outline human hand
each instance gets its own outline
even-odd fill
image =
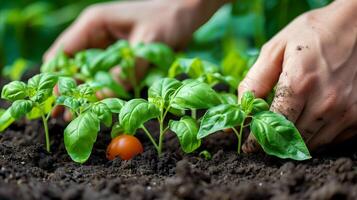
[[[339,0],[326,7],[305,13],[296,19],[267,43],[263,47],[258,59],[238,88],[239,95],[248,90],[253,91],[257,97],[265,97],[273,88],[277,84],[275,96],[271,107],[272,111],[282,114],[295,123],[311,151],[325,145],[346,140],[357,135],[357,23],[357,1]],[[245,153],[254,152],[259,148],[254,136],[250,134],[242,149]]]
[[[104,48],[119,39],[127,39],[130,43],[145,42],[162,42],[167,44],[174,48],[181,48],[186,44],[195,30],[206,21],[208,20],[219,7],[228,0],[182,0],[178,1],[156,0],[150,1],[133,1],[97,4],[87,8],[71,26],[67,30],[63,32],[47,52],[44,57],[45,62],[49,60],[62,48],[66,54],[72,55],[81,50],[89,48]],[[147,65],[142,60],[138,59],[136,70],[137,79],[139,79],[144,75]],[[128,89],[128,84],[118,78],[120,73],[120,67],[114,67],[111,71],[113,79],[124,85]],[[113,92],[106,90],[97,91],[97,95],[100,99],[113,96]],[[63,108],[57,107],[53,112],[53,117],[59,116],[63,112]],[[67,121],[71,119],[70,111],[64,111],[64,119]]]

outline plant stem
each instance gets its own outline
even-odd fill
[[[50,143],[49,134],[47,120],[44,114],[41,115],[42,119],[45,132],[46,146],[47,153],[48,152],[50,152]]]
[[[233,127],[232,129],[236,135],[237,136],[238,144],[237,153],[240,154],[241,150],[242,135],[243,133],[244,123],[244,119],[242,123],[241,122],[239,133],[236,129],[236,128]]]
[[[163,128],[163,120],[161,117],[159,121],[160,125],[159,140],[158,156],[161,156],[162,151],[163,137],[164,133]]]
[[[159,148],[156,142],[150,133],[143,124],[141,127],[148,137],[153,144],[157,151],[159,151]]]
[[[196,109],[191,109],[191,117],[194,119],[198,118],[197,117],[197,113]]]

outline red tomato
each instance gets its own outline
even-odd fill
[[[133,158],[135,156],[143,152],[143,147],[141,143],[136,137],[129,135],[127,135],[123,134],[116,137],[111,141],[107,148],[106,155],[107,159],[112,160],[116,158],[117,157],[119,157],[124,160],[129,160]]]

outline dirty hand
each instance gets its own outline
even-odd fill
[[[341,0],[332,3],[326,7],[306,13],[296,19],[267,43],[263,47],[258,59],[238,88],[238,92],[241,96],[244,91],[251,90],[259,97],[265,97],[276,85],[276,93],[271,107],[272,111],[280,113],[295,123],[311,151],[328,144],[344,141],[357,135],[357,16],[357,1]],[[252,133],[241,149],[245,152],[253,152],[259,149]]]

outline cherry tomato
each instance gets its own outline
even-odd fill
[[[135,156],[143,152],[143,147],[141,143],[136,137],[129,135],[127,135],[123,134],[116,137],[111,141],[107,148],[106,155],[107,159],[112,160],[116,158],[117,157],[119,157],[124,160],[129,160],[133,158]]]

